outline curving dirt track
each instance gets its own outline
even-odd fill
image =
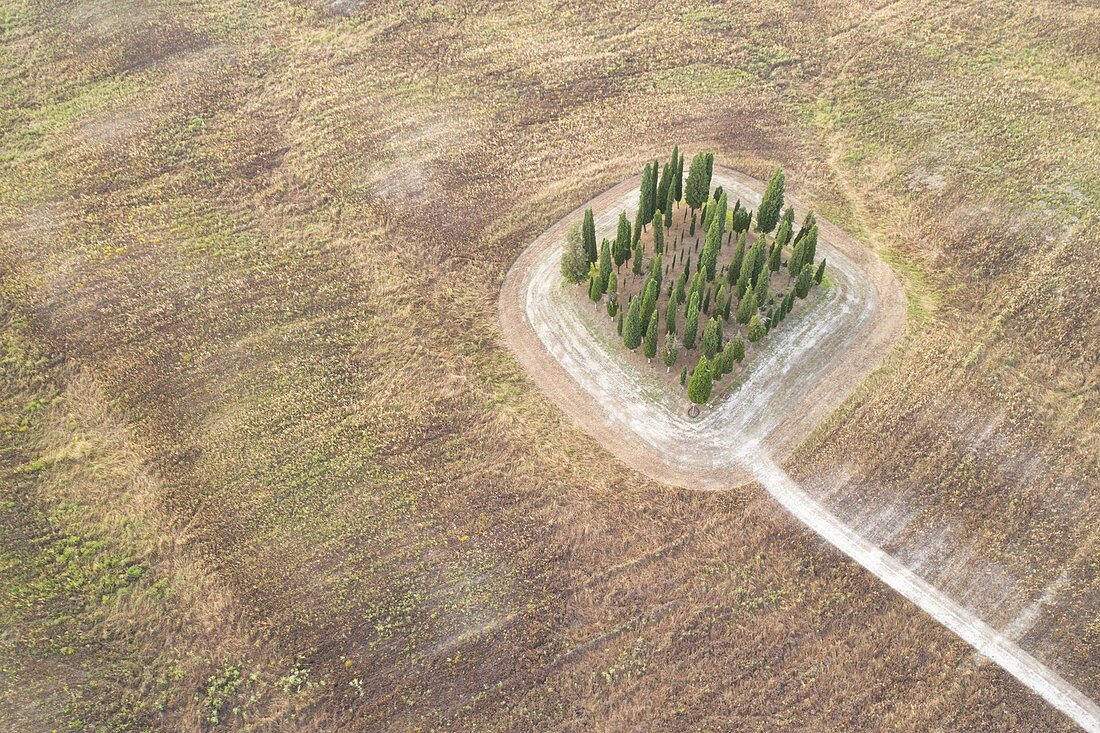
[[[583,429],[628,465],[664,483],[698,489],[728,489],[754,479],[802,523],[899,592],[1087,730],[1100,732],[1100,709],[1093,701],[1000,633],[854,531],[794,483],[778,464],[878,365],[903,332],[906,304],[904,295],[889,266],[831,223],[819,218],[819,254],[827,258],[834,285],[810,307],[776,331],[730,398],[694,421],[686,417],[687,399],[668,395],[654,388],[653,381],[603,346],[594,323],[599,312],[582,307],[565,291],[559,270],[560,249],[569,226],[580,221],[584,208],[593,208],[598,237],[613,236],[618,213],[624,209],[633,220],[640,176],[621,183],[566,216],[534,241],[514,263],[503,284],[498,306],[505,340],[540,387]],[[713,182],[755,210],[765,183],[716,166]],[[807,208],[789,195],[799,221]]]

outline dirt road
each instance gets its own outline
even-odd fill
[[[569,226],[580,221],[584,207],[593,207],[598,238],[613,235],[619,211],[626,210],[631,221],[637,204],[639,176],[619,184],[565,217],[533,242],[511,267],[500,294],[499,309],[503,332],[511,348],[541,388],[585,430],[623,462],[663,483],[701,489],[727,489],[754,479],[801,522],[906,597],[1087,730],[1100,732],[1100,709],[1073,686],[980,619],[856,533],[794,483],[778,465],[877,366],[904,330],[905,296],[888,265],[829,222],[819,219],[819,255],[827,258],[834,286],[810,308],[783,323],[730,397],[695,420],[687,418],[687,400],[681,395],[668,395],[655,388],[653,376],[639,371],[602,344],[594,323],[599,312],[581,307],[565,291],[559,268],[560,251]],[[765,184],[733,171],[716,167],[713,182],[755,210]],[[807,208],[788,196],[800,221]]]

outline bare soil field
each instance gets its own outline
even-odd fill
[[[1098,425],[1099,231],[1098,11],[1086,5],[973,1],[682,3],[282,2],[13,0],[0,11],[0,728],[5,730],[330,731],[1072,731],[1080,726],[789,514],[761,485],[712,492],[669,486],[621,461],[542,391],[509,346],[497,298],[516,257],[579,202],[597,197],[685,139],[755,179],[783,167],[801,200],[885,260],[905,291],[905,330],[885,359],[807,438],[802,420],[771,426],[770,448],[794,486],[1093,699],[1100,698],[1100,430]],[[842,383],[803,397],[812,410],[851,390]]]

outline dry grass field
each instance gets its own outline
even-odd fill
[[[666,488],[619,465],[542,397],[502,341],[494,303],[506,269],[539,231],[681,141],[757,178],[782,165],[797,195],[882,254],[902,278],[910,302],[906,336],[886,362],[794,456],[786,469],[837,509],[882,533],[882,543],[1020,637],[1022,644],[1095,699],[1100,698],[1100,442],[1098,432],[1100,12],[1087,4],[984,2],[796,3],[370,2],[169,3],[155,0],[9,0],[0,10],[0,728],[7,730],[425,730],[1072,731],[1072,723],[777,509],[755,486],[708,494]]]

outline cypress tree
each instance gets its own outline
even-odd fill
[[[657,211],[667,211],[666,204],[668,197],[668,192],[671,186],[671,162],[662,166],[660,178],[656,188],[656,197],[655,202]]]
[[[649,178],[648,182],[649,188],[646,193],[646,224],[653,220],[653,216],[657,211],[657,169],[658,163],[655,159],[649,167]]]
[[[594,304],[598,303],[603,294],[603,289],[599,278],[598,273],[594,273],[592,277],[590,277],[589,282],[588,294]]]
[[[650,215],[650,208],[653,202],[649,199],[650,184],[650,180],[653,176],[653,171],[650,163],[647,162],[643,170],[640,187],[639,200],[636,216],[636,230],[643,228],[644,224],[647,223]],[[635,237],[639,233],[635,230]]]
[[[647,324],[650,318],[655,311],[659,292],[659,286],[657,282],[651,279],[646,284],[642,298],[642,303],[640,324]]]
[[[701,339],[701,345],[704,353],[708,359],[713,359],[715,355],[722,347],[722,330],[721,321],[717,318],[713,318],[708,321]]]
[[[678,309],[678,301],[674,293],[669,298],[666,304],[665,318],[666,328],[666,333],[671,334],[675,334]]]
[[[748,323],[752,316],[757,310],[757,305],[754,291],[750,288],[741,300],[736,313],[736,319],[737,323],[742,324]]]
[[[708,230],[702,260],[702,264],[706,273],[706,278],[708,282],[713,281],[715,274],[718,256],[721,244],[721,230],[719,226],[717,217],[714,217]]]
[[[735,204],[734,211],[732,217],[732,229],[739,233],[746,232],[750,227],[752,216],[752,211],[742,207],[739,200]]]
[[[673,342],[667,341],[663,353],[662,360],[666,367],[666,373],[670,372],[671,368],[676,362],[678,358],[678,350]]]
[[[770,179],[757,212],[757,224],[756,228],[758,232],[769,233],[775,228],[782,210],[785,184],[785,176],[782,169],[777,169]]]
[[[767,301],[769,297],[770,276],[767,268],[763,268],[761,273],[754,287],[754,294],[758,304],[761,308]]]
[[[684,158],[678,151],[678,144],[674,149],[677,162],[677,169],[673,181],[675,192],[675,199],[678,203],[683,200],[684,188]]]
[[[744,255],[744,259],[740,266],[740,269],[736,283],[737,295],[738,299],[743,299],[746,295],[746,291],[750,288],[752,279],[752,257],[751,252]]]
[[[584,214],[582,229],[582,234],[585,253],[589,262],[596,262],[598,255],[595,232],[593,212],[591,208],[587,208]]]
[[[656,355],[658,343],[658,315],[655,309],[650,318],[644,341],[644,354],[649,361]]]
[[[732,372],[734,363],[732,347],[732,343],[727,343],[723,350],[719,360],[721,367],[721,374],[727,374]]]
[[[621,338],[623,333],[624,319],[624,311],[620,308],[618,313],[617,326],[617,332]]]
[[[767,331],[758,314],[754,314],[750,320],[748,326],[748,338],[750,342],[755,343],[761,340]]]
[[[802,266],[804,263],[805,250],[804,241],[798,241],[794,247],[792,255],[788,263],[788,271],[791,277],[796,277],[801,271]]]
[[[768,263],[768,269],[772,272],[778,272],[781,267],[781,255],[782,247],[777,240],[773,243]]]
[[[586,252],[579,227],[572,227],[567,237],[566,245],[562,253],[560,268],[564,279],[571,284],[578,284],[587,278],[591,265]]]
[[[616,239],[612,248],[612,253],[615,265],[619,267],[630,258],[632,241],[631,238],[631,227],[625,212],[620,212],[620,216],[618,222]]]
[[[716,298],[716,312],[721,314],[724,320],[728,321],[730,306],[729,287],[725,281],[723,281],[718,291]]]
[[[663,209],[666,215],[664,218],[664,224],[666,229],[670,229],[672,222],[672,214],[675,204],[675,191],[672,185],[670,185],[666,194],[666,198]]]
[[[690,350],[694,348],[697,334],[700,303],[700,297],[697,292],[693,292],[687,306],[685,321],[684,332],[682,341],[685,348]]]
[[[725,229],[728,209],[728,198],[723,192],[717,201],[714,214],[715,222],[718,226],[719,246],[721,236],[725,233]]]
[[[606,287],[612,268],[612,259],[610,242],[606,238],[602,241],[598,269],[601,282],[601,287]]]
[[[790,242],[792,231],[792,225],[785,217],[780,223],[778,228],[776,231],[775,244],[780,250]]]
[[[742,232],[738,240],[738,244],[734,252],[733,258],[727,270],[727,280],[731,285],[737,282],[740,275],[745,256],[745,236]]]
[[[644,273],[643,264],[643,258],[644,248],[640,241],[635,244],[633,250],[634,253],[632,265],[632,272],[636,275],[640,275]]]
[[[709,201],[703,203],[700,210],[700,225],[705,231],[708,227],[710,221],[709,216],[712,207],[709,205]]]
[[[711,366],[707,357],[703,355],[693,371],[688,388],[689,399],[695,404],[704,404],[709,400],[713,386]]]
[[[812,264],[816,256],[816,249],[818,238],[818,228],[816,222],[807,233],[803,241],[803,245],[805,249],[805,264]]]
[[[612,270],[608,276],[607,283],[604,289],[605,294],[608,296],[608,313],[609,317],[614,317],[617,311],[617,278],[616,273]]]
[[[710,191],[713,175],[714,153],[706,153],[706,175],[704,191],[704,199]]]
[[[690,225],[689,236],[694,236],[696,229],[696,216],[695,212],[692,212]]]
[[[655,250],[656,254],[662,254],[664,250],[664,236],[663,215],[661,211],[655,212],[653,220],[654,224],[653,234]]]
[[[685,269],[678,278],[673,296],[678,304],[686,301],[686,289],[688,274],[687,270]]]
[[[642,337],[641,314],[641,298],[634,298],[631,302],[627,313],[623,336],[625,346],[632,351],[636,349],[641,342]]]
[[[803,266],[795,285],[795,291],[799,299],[807,298],[812,282],[813,274],[813,267],[810,263]]]
[[[645,215],[643,210],[640,205],[637,210],[634,225],[632,231],[632,238],[631,242],[632,246],[636,245],[640,240],[641,235],[645,223],[644,218]]]
[[[761,272],[765,269],[766,260],[765,243],[762,236],[754,245],[752,250],[753,258],[752,280],[754,285],[759,278]]]
[[[788,205],[784,212],[781,221],[787,223],[789,229],[793,229],[794,217],[795,216],[793,206]]]
[[[697,153],[692,160],[684,192],[684,197],[690,209],[695,210],[699,209],[709,196],[709,178],[707,154],[703,153]]]
[[[734,360],[738,363],[741,363],[745,357],[745,350],[744,343],[741,337],[739,335],[732,343],[732,351]]]
[[[705,314],[709,314],[711,300],[712,290],[710,287],[706,287],[704,292],[704,296],[703,300],[702,309]]]
[[[824,274],[826,261],[824,257],[818,267],[814,275],[814,280],[816,284],[821,284]]]
[[[805,217],[803,222],[794,240],[796,244],[805,236],[816,223],[816,218],[812,211],[809,211]]]

